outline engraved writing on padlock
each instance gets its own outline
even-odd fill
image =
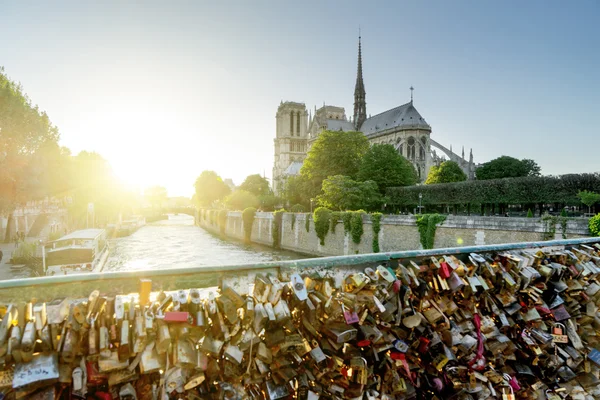
[[[552,329],[552,341],[555,343],[561,343],[565,344],[569,342],[569,340],[568,336],[564,333],[565,327],[564,325],[559,323],[555,323]]]

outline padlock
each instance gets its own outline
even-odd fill
[[[129,357],[131,352],[130,333],[130,327],[128,319],[124,319],[121,324],[120,335],[120,341],[118,349],[118,357],[120,362],[126,361]]]
[[[168,325],[161,320],[157,320],[157,331],[156,350],[158,354],[162,354],[166,353],[171,343],[171,338]]]
[[[351,326],[344,323],[328,323],[330,324],[325,324],[324,329],[326,334],[333,339],[335,343],[346,343],[356,338],[357,334],[357,330]]]
[[[175,358],[174,363],[177,366],[183,368],[191,368],[196,367],[197,363],[197,357],[196,350],[193,344],[190,340],[181,338],[176,340],[174,351]]]
[[[368,366],[367,362],[364,358],[360,357],[353,357],[350,361],[350,368],[352,368],[352,377],[353,381],[361,385],[366,385],[368,382]]]
[[[502,388],[502,400],[516,400],[512,387],[508,386],[508,389],[505,387]]]
[[[562,324],[557,322],[553,324],[552,331],[552,342],[557,343],[561,343],[565,344],[569,342],[569,340],[568,336],[564,334],[564,332],[565,326]]]
[[[295,273],[290,276],[290,284],[293,291],[296,297],[300,302],[305,301],[308,297],[307,290],[304,281],[299,274]]]
[[[359,318],[357,314],[354,310],[347,310],[344,305],[340,300],[340,305],[341,305],[345,321],[349,325],[359,322]]]
[[[90,327],[88,333],[88,354],[92,356],[97,354],[98,352],[98,334],[96,326],[95,320],[93,317],[90,321]]]

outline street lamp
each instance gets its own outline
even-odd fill
[[[313,203],[314,199],[312,197],[310,200],[310,211],[312,215],[313,209]]]
[[[422,197],[423,197],[422,193],[419,193],[419,214],[422,214]]]

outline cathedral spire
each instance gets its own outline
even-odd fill
[[[362,63],[361,40],[360,32],[359,32],[358,55],[357,75],[355,87],[354,98],[354,118],[355,128],[359,130],[361,126],[366,119],[366,103],[365,99],[366,95],[364,85],[362,71]]]

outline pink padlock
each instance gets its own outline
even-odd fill
[[[402,286],[402,282],[399,280],[395,280],[393,283],[392,288],[394,292],[395,293],[399,293]]]

